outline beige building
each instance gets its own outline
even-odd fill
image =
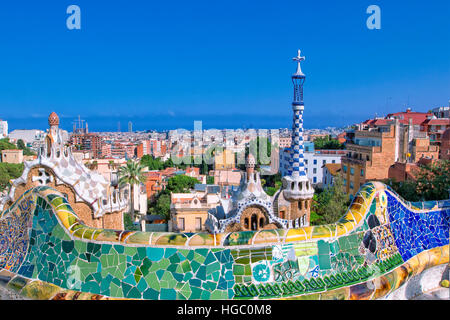
[[[344,183],[346,193],[353,195],[358,191],[361,185],[368,181],[375,180],[381,180],[389,178],[390,167],[397,162],[402,163],[409,163],[418,162],[421,158],[437,159],[439,154],[439,147],[430,144],[430,140],[426,133],[419,131],[417,127],[413,125],[411,120],[407,125],[401,123],[397,120],[390,120],[382,125],[354,131],[353,143],[347,143],[346,147],[348,151],[347,155],[341,160]]]
[[[171,218],[169,222],[169,231],[176,232],[196,232],[205,230],[205,222],[208,217],[208,210],[217,207],[220,203],[220,195],[217,193],[210,193],[206,191],[204,192],[182,193],[171,193],[171,199],[170,212]]]
[[[235,167],[235,153],[232,151],[228,149],[224,149],[223,152],[217,154],[214,158],[214,169],[217,170],[225,170],[234,169]]]
[[[239,186],[241,181],[241,171],[239,170],[214,170],[210,175],[214,177],[214,184],[218,185],[222,187],[227,186]]]
[[[1,161],[7,163],[18,164],[23,162],[24,158],[23,154],[23,150],[19,149],[10,149],[8,150],[2,150],[1,153]]]

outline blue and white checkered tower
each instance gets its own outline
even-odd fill
[[[300,55],[301,51],[298,49],[298,55],[292,59],[297,62],[297,71],[291,76],[294,87],[294,98],[292,103],[293,113],[294,111],[292,134],[292,140],[290,154],[290,161],[291,167],[288,175],[283,178],[283,183],[284,195],[287,199],[292,200],[308,199],[313,197],[314,189],[307,177],[305,168],[304,159],[303,130],[303,112],[304,108],[303,95],[303,86],[306,78],[304,73],[302,72],[300,63],[306,59]]]

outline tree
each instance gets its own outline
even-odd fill
[[[208,176],[206,181],[208,185],[209,184],[214,184],[214,177],[212,176]]]
[[[440,160],[427,165],[421,166],[417,175],[416,174],[417,182],[417,191],[422,197],[425,201],[436,200],[443,200],[449,198],[450,182],[450,160]]]
[[[343,149],[345,148],[344,144],[340,143],[337,139],[332,139],[330,135],[328,135],[324,137],[317,137],[314,141],[314,147],[316,150],[325,149]]]
[[[381,181],[390,187],[399,195],[404,199],[408,201],[413,201],[413,202],[421,200],[421,196],[417,193],[417,182],[415,181],[407,180],[402,182],[398,182],[394,179],[389,179]]]
[[[149,212],[150,214],[154,214],[163,216],[166,220],[170,220],[170,206],[171,200],[170,193],[166,193],[162,192],[157,197],[155,201],[151,207],[150,206]]]
[[[419,201],[445,200],[449,198],[450,180],[450,161],[446,160],[440,160],[432,163],[432,164],[420,166],[415,173],[415,180],[407,180],[402,182],[398,182],[393,179],[384,180],[383,182],[389,186],[405,200],[414,202]]]
[[[316,223],[322,223],[327,224],[334,223],[345,214],[346,211],[350,202],[348,196],[344,191],[343,178],[338,174],[334,179],[333,187],[326,189],[322,192],[317,194],[315,200],[313,197],[313,204],[312,211],[316,214],[320,216],[320,219],[316,219]]]
[[[10,180],[15,179],[21,176],[23,171],[24,167],[23,163],[17,164],[4,163],[0,163],[0,191],[2,191],[8,188],[10,184],[9,183]]]
[[[165,190],[169,191],[167,192],[180,193],[189,193],[191,189],[193,189],[195,185],[199,183],[199,181],[195,178],[184,175],[177,175],[170,178],[169,179]]]
[[[119,178],[119,186],[130,185],[130,215],[134,220],[134,187],[136,184],[145,183],[146,179],[143,173],[144,166],[140,163],[132,161],[133,160],[128,160],[125,166],[119,168],[118,172]]]
[[[0,151],[3,150],[16,149],[16,146],[13,144],[9,142],[9,138],[2,138],[4,139],[0,139]]]
[[[20,149],[24,150],[26,147],[24,141],[22,139],[18,139],[17,143],[17,147]]]

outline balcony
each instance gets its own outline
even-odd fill
[[[347,150],[351,152],[362,153],[377,153],[381,152],[381,146],[364,146],[350,143],[346,145]]]

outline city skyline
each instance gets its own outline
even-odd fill
[[[265,3],[219,5],[200,3],[186,5],[179,3],[171,9],[163,4],[140,4],[125,8],[101,0],[94,3],[80,1],[76,4],[81,8],[81,30],[67,30],[65,23],[67,17],[65,4],[56,5],[26,4],[26,11],[20,5],[8,4],[1,17],[0,24],[4,30],[15,29],[14,37],[3,34],[2,75],[0,79],[0,102],[3,107],[0,117],[9,121],[11,130],[45,127],[46,115],[54,110],[65,120],[63,128],[70,130],[72,121],[80,114],[89,122],[93,131],[116,131],[119,119],[124,129],[131,120],[136,130],[191,129],[194,120],[202,120],[205,128],[270,128],[289,127],[290,121],[290,67],[292,53],[301,47],[308,60],[305,70],[310,76],[304,86],[309,90],[304,100],[309,106],[304,115],[308,128],[348,125],[359,121],[412,107],[413,111],[427,111],[432,108],[447,105],[450,79],[450,63],[446,56],[450,41],[446,41],[449,22],[445,14],[450,5],[444,1],[431,4],[424,8],[417,1],[379,2],[382,15],[382,29],[369,31],[366,26],[368,3],[350,3],[328,4],[325,8],[308,1],[286,3],[282,6]]]

